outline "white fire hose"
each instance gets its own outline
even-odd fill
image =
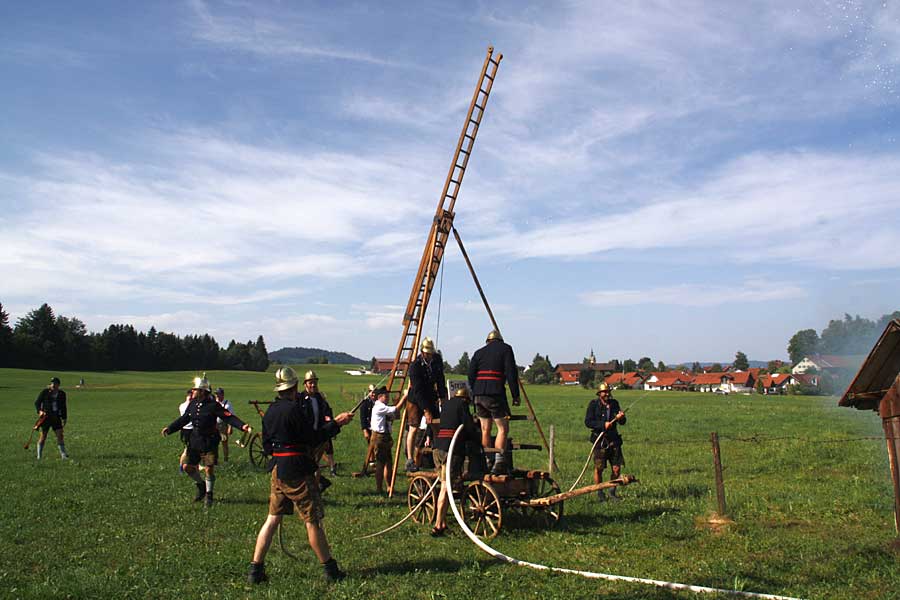
[[[463,520],[455,501],[452,488],[449,468],[444,470],[444,475],[450,507],[459,526],[470,540],[483,551],[500,560],[518,566],[523,566],[538,570],[542,570],[577,575],[587,578],[645,584],[666,589],[699,593],[726,594],[747,598],[760,598],[772,600],[801,600],[793,597],[722,589],[649,579],[600,573],[547,566],[535,563],[519,560],[508,556],[490,547],[475,535]],[[462,424],[456,431],[453,437],[448,451],[447,464],[451,465],[456,441],[463,428]]]

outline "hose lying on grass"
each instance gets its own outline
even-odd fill
[[[577,575],[587,578],[645,584],[666,589],[699,593],[727,594],[739,597],[752,598],[759,598],[771,600],[800,600],[792,597],[722,589],[649,579],[615,575],[547,566],[535,563],[519,560],[508,556],[490,547],[475,535],[466,524],[461,515],[454,498],[450,478],[450,470],[446,469],[444,476],[447,489],[449,505],[459,526],[470,540],[482,550],[500,560],[514,565],[528,567],[534,569]],[[447,464],[452,464],[455,443],[464,426],[460,425],[456,431],[451,441],[448,451]]]
[[[430,497],[432,492],[440,481],[440,477],[437,477],[431,485],[427,492],[422,497],[417,505],[410,510],[408,514],[399,521],[385,529],[375,533],[356,538],[358,540],[369,539],[379,536],[397,528],[410,518]]]

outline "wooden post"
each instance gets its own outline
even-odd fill
[[[900,386],[900,375],[881,400],[879,407],[879,414],[883,420],[883,428],[885,435],[895,498],[895,531],[900,535],[900,394],[898,394],[898,386]]]
[[[549,431],[549,463],[548,470],[552,477],[554,472],[555,442],[555,427],[551,423]]]
[[[726,511],[725,494],[721,460],[718,433],[712,431],[711,438],[712,448],[715,472],[716,487],[718,508],[718,514],[722,517],[726,516]]]

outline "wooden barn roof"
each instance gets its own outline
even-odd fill
[[[900,320],[895,319],[890,322],[862,365],[847,390],[839,401],[839,406],[854,407],[861,410],[877,410],[881,399],[892,384],[900,371]]]

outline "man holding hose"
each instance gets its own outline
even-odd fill
[[[595,485],[602,482],[602,475],[608,461],[611,466],[613,479],[618,478],[621,472],[621,468],[624,464],[624,458],[621,447],[622,439],[617,429],[617,425],[626,423],[626,417],[619,404],[611,395],[608,384],[603,381],[598,388],[597,399],[591,400],[588,405],[584,422],[591,431],[590,441],[594,444],[594,465],[593,478]],[[616,488],[612,487],[610,491],[610,499],[615,500],[620,500],[616,493]],[[602,502],[607,500],[603,490],[598,490],[598,500]]]

